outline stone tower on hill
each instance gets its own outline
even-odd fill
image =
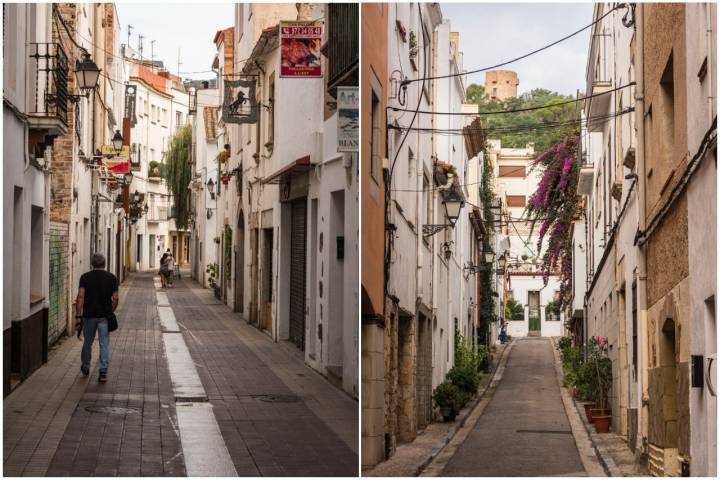
[[[516,72],[505,70],[486,71],[485,90],[486,96],[491,99],[503,100],[517,96],[517,87],[519,84],[519,80]]]

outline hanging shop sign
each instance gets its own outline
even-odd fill
[[[337,87],[337,94],[338,116],[338,151],[343,152],[357,152],[359,143],[359,96],[357,87]]]
[[[280,22],[281,67],[280,72],[280,77],[294,77],[315,78],[322,77],[321,61],[322,25],[320,21],[297,21],[287,22]]]
[[[130,172],[130,155],[129,146],[124,145],[119,153],[115,149],[113,145],[103,145],[102,149],[103,163],[113,174],[122,174]]]
[[[124,118],[130,119],[132,125],[136,124],[135,111],[136,95],[136,91],[137,87],[134,85],[126,85],[125,90],[125,103]]]
[[[258,107],[256,97],[256,79],[250,80],[224,80],[224,86],[225,96],[222,108],[222,119],[224,123],[247,124],[252,124],[257,123]]]

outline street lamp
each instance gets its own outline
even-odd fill
[[[88,52],[84,52],[82,62],[76,60],[76,67],[75,72],[79,88],[88,93],[96,88],[99,78],[101,70],[95,63]]]
[[[456,222],[460,215],[460,211],[464,205],[464,199],[456,191],[452,190],[445,197],[442,202],[444,206],[447,219],[450,223],[450,226],[454,227]]]
[[[139,190],[136,190],[133,195],[133,199],[134,203],[139,203],[140,199],[140,195],[138,191]]]
[[[492,251],[488,251],[484,252],[484,257],[485,263],[492,263],[494,259],[495,253]]]
[[[207,182],[206,184],[208,188],[208,190],[211,196],[211,200],[215,198],[215,193],[214,188],[215,184],[211,177]]]
[[[454,228],[455,225],[460,215],[460,211],[463,207],[465,202],[464,197],[454,188],[443,195],[443,199],[442,201],[445,211],[445,215],[448,223],[438,224],[427,224],[423,225],[423,236],[426,238],[431,236],[443,230],[448,227]]]
[[[116,131],[112,139],[112,141],[113,147],[116,153],[120,153],[122,150],[124,140],[119,130],[116,130]]]
[[[130,185],[132,181],[133,177],[133,174],[130,172],[124,174],[124,182],[126,185]]]

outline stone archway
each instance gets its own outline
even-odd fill
[[[245,227],[244,214],[241,208],[238,215],[236,241],[234,247],[235,268],[234,301],[234,311],[243,313],[244,297],[244,282],[245,276],[244,263],[244,255]]]

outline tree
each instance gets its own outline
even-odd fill
[[[570,125],[562,127],[528,128],[552,122],[566,122],[579,121],[580,113],[574,102],[557,106],[524,112],[488,115],[482,116],[483,124],[487,138],[501,140],[503,147],[516,148],[523,148],[529,143],[535,143],[535,152],[541,152],[558,143],[563,136],[570,130],[574,129],[577,125]],[[518,97],[509,98],[503,101],[490,99],[484,96],[485,90],[482,85],[472,84],[466,90],[466,102],[479,104],[479,113],[524,109],[549,105],[574,99],[574,96],[567,96],[545,89],[535,89]]]
[[[190,161],[191,159],[192,137],[191,125],[187,125],[170,140],[170,144],[166,154],[166,161],[165,168],[161,168],[161,173],[171,192],[173,205],[175,222],[178,229],[184,229],[188,227],[189,213],[189,192],[188,187],[190,183],[192,174]]]
[[[505,315],[506,319],[513,320],[524,320],[524,306],[511,297],[507,300],[505,308]]]
[[[470,84],[467,88],[466,95],[466,99],[467,103],[481,104],[484,100],[485,92],[485,88],[483,85],[475,84]]]

